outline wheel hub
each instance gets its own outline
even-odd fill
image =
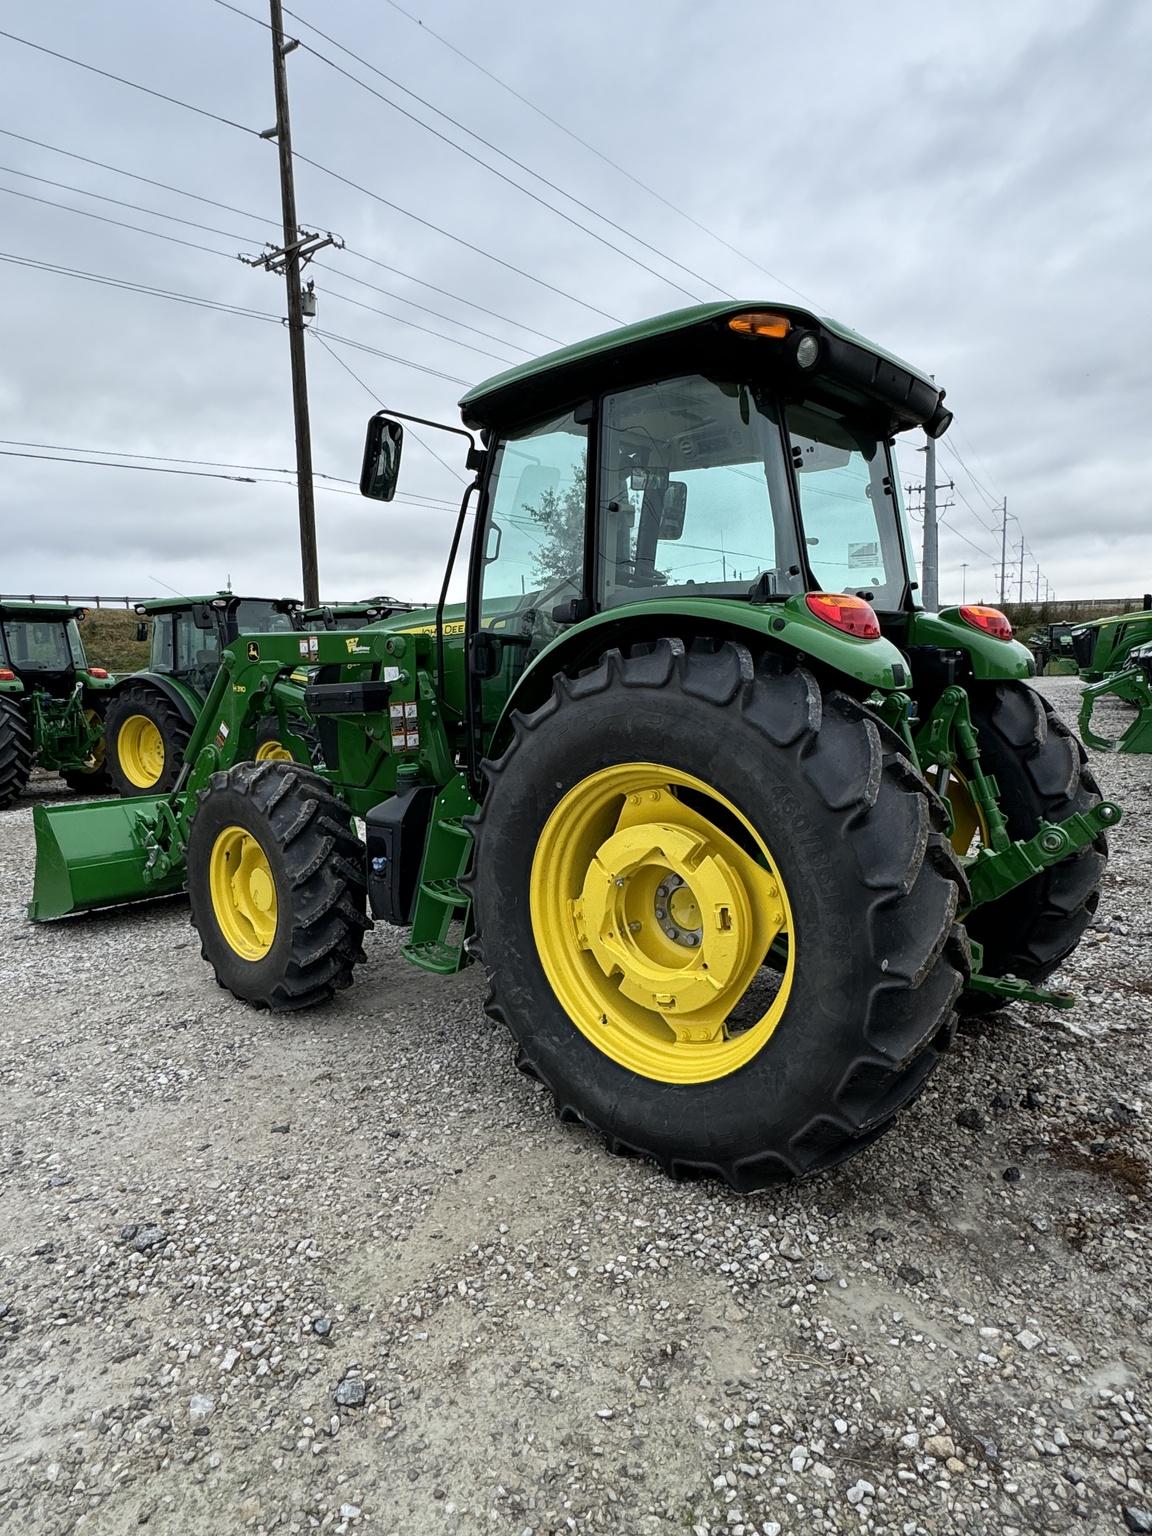
[[[695,948],[700,945],[703,935],[699,906],[690,886],[676,872],[670,871],[657,888],[654,906],[655,917],[667,937],[683,947]]]

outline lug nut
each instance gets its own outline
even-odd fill
[[[638,921],[633,921],[628,924],[628,928],[630,932],[635,933],[640,932],[642,924]]]

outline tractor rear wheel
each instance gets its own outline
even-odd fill
[[[174,786],[183,764],[185,750],[191,735],[191,728],[174,704],[156,688],[143,684],[127,687],[112,699],[106,713],[105,754],[111,779],[120,795],[126,797],[165,793]]]
[[[213,775],[199,797],[188,845],[188,886],[193,924],[201,939],[203,957],[213,966],[218,984],[243,1001],[261,1008],[292,1011],[322,1002],[351,983],[354,966],[365,959],[361,939],[367,926],[365,854],[346,807],[320,778],[291,763],[268,761],[242,764]]]
[[[823,692],[809,671],[757,669],[748,650],[736,643],[688,654],[678,640],[663,640],[642,655],[611,654],[577,680],[558,677],[548,703],[514,722],[514,739],[501,759],[485,764],[486,790],[477,818],[473,890],[480,951],[490,979],[489,1014],[507,1024],[518,1045],[518,1064],[553,1093],[558,1113],[599,1130],[614,1150],[648,1155],[672,1175],[708,1174],[746,1191],[815,1173],[864,1148],[918,1094],[952,1037],[954,1001],[967,972],[967,948],[954,919],[966,888],[937,804],[890,731],[847,695]],[[769,949],[783,958],[779,972],[765,966]]]
[[[1044,697],[1024,683],[1007,682],[972,686],[968,707],[979,739],[982,768],[995,777],[1009,833],[1015,840],[1034,836],[1042,820],[1057,821],[1098,804],[1102,797],[1081,745]],[[972,938],[984,946],[983,971],[990,976],[1014,976],[1041,985],[1076,947],[1097,906],[1109,849],[1103,834],[1094,842],[999,899],[976,909],[964,925]],[[1005,1005],[994,998],[976,992],[964,994],[959,1009],[967,1014],[987,1013]],[[960,841],[973,834],[970,826],[959,834]]]
[[[29,779],[33,758],[31,734],[23,708],[11,696],[0,696],[0,809],[6,808],[21,795]]]

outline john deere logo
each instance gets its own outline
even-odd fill
[[[247,656],[248,660],[254,662],[259,660],[260,656],[260,652],[258,643],[254,641],[250,641],[247,646]]]

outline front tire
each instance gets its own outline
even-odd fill
[[[0,809],[8,808],[23,792],[30,776],[33,758],[31,734],[24,711],[15,698],[3,694],[0,698]]]
[[[971,717],[978,736],[983,770],[995,777],[1009,833],[1015,840],[1033,837],[1042,821],[1058,821],[1099,804],[1102,797],[1082,747],[1046,699],[1022,682],[974,685],[970,694]],[[1104,835],[992,903],[977,908],[965,922],[970,936],[984,946],[983,972],[991,976],[1014,976],[1040,986],[1077,946],[1097,906],[1109,849]],[[963,996],[960,1011],[971,1014],[988,1013],[1004,1006],[1000,1000],[975,992]]]
[[[290,763],[242,763],[212,776],[200,797],[188,844],[188,886],[193,924],[201,939],[203,958],[212,965],[218,984],[259,1009],[294,1010],[320,1004],[351,983],[355,965],[363,961],[362,934],[367,927],[365,854],[346,807],[319,777]]]
[[[521,1067],[551,1090],[559,1115],[593,1126],[613,1149],[647,1155],[672,1175],[706,1173],[744,1191],[815,1173],[863,1149],[919,1093],[952,1036],[954,1001],[966,975],[966,947],[954,920],[966,883],[944,835],[941,810],[889,731],[847,695],[822,692],[810,672],[756,669],[746,648],[729,642],[713,653],[689,652],[667,639],[640,656],[609,655],[579,679],[557,678],[551,700],[514,724],[514,738],[502,758],[485,765],[487,789],[476,821],[473,893],[481,952],[492,985],[487,1010],[513,1033]],[[787,955],[776,995],[759,945],[783,940]]]
[[[110,701],[106,712],[105,759],[111,779],[118,793],[123,797],[162,794],[173,788],[182,768],[191,728],[175,705],[156,688],[143,684],[127,687]]]

